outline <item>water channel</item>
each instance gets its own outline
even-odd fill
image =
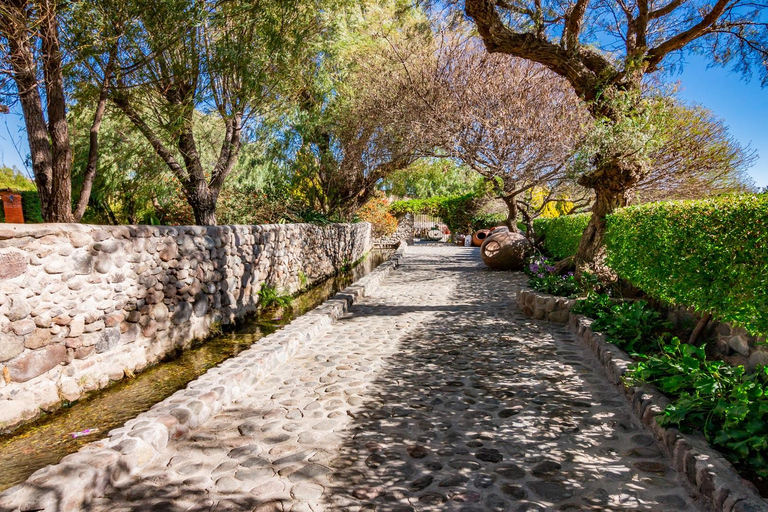
[[[260,339],[314,308],[331,296],[369,273],[391,255],[393,251],[375,249],[355,267],[326,280],[294,298],[291,305],[276,311],[265,311],[247,318],[232,331],[199,343],[130,378],[82,399],[8,435],[0,437],[0,492],[27,479],[33,472],[47,465],[56,463],[65,456],[76,451],[87,443],[103,438],[108,431],[119,426],[171,395],[214,366],[248,348]],[[73,437],[73,433],[81,432],[94,428],[94,434]]]

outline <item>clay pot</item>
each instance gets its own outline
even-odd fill
[[[524,266],[525,262],[531,251],[531,244],[524,235],[514,232],[510,232],[508,228],[505,227],[497,229],[485,239],[481,247],[481,256],[483,261],[488,267],[498,270],[521,270]]]
[[[478,246],[478,247],[482,245],[484,241],[490,234],[490,230],[486,229],[481,229],[474,233],[473,238],[472,236],[473,245]]]

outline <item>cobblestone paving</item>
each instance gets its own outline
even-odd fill
[[[535,322],[518,314],[513,303],[521,275],[484,270],[476,250],[455,247],[417,246],[410,249],[402,267],[385,280],[375,295],[360,302],[325,336],[266,380],[259,393],[218,414],[186,440],[170,445],[163,459],[94,505],[93,510],[224,511],[433,511],[645,510],[666,511],[698,510],[677,481],[674,471],[585,350],[560,326]]]

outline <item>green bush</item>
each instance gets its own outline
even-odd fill
[[[42,212],[39,196],[37,191],[21,191],[20,194],[22,198],[22,210],[25,223],[40,223],[44,222]]]
[[[473,192],[461,196],[435,197],[424,199],[416,199],[396,201],[390,205],[389,212],[396,217],[409,213],[414,214],[425,214],[440,217],[449,229],[453,232],[467,232],[473,229],[473,220],[479,207],[483,201],[484,197]]]
[[[698,347],[682,343],[674,337],[669,343],[662,346],[662,353],[645,358],[629,369],[624,380],[630,385],[653,384],[670,397],[672,401],[657,419],[662,426],[674,426],[684,431],[702,431],[711,444],[722,451],[732,463],[750,468],[762,477],[768,477],[768,377],[768,367],[759,367],[754,373],[747,373],[742,365],[733,367],[724,362],[707,360],[704,346]]]
[[[609,265],[622,277],[651,296],[669,303],[690,306],[700,311],[710,312],[719,320],[741,325],[752,334],[761,335],[768,333],[768,201],[767,195],[741,195],[702,200],[654,203],[621,209],[609,216],[606,238]]]
[[[541,218],[534,220],[534,230],[536,234],[545,236],[544,245],[545,249],[556,259],[564,259],[573,255],[577,252],[580,239],[584,230],[587,226],[591,215],[590,213],[582,213],[584,214],[569,215],[553,218],[541,219]]]

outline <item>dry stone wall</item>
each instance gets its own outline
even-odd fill
[[[398,218],[398,227],[395,233],[375,240],[375,244],[378,246],[387,247],[397,247],[402,240],[409,245],[413,245],[415,232],[414,225],[414,217],[412,213],[407,213]]]
[[[361,258],[372,246],[370,223],[313,226],[308,224],[198,227],[51,225],[0,225],[0,430],[7,431],[61,405],[62,401],[71,401],[151,365],[173,350],[186,347],[194,339],[207,336],[215,323],[227,324],[258,308],[258,294],[263,282],[288,295],[334,274],[340,267]]]

